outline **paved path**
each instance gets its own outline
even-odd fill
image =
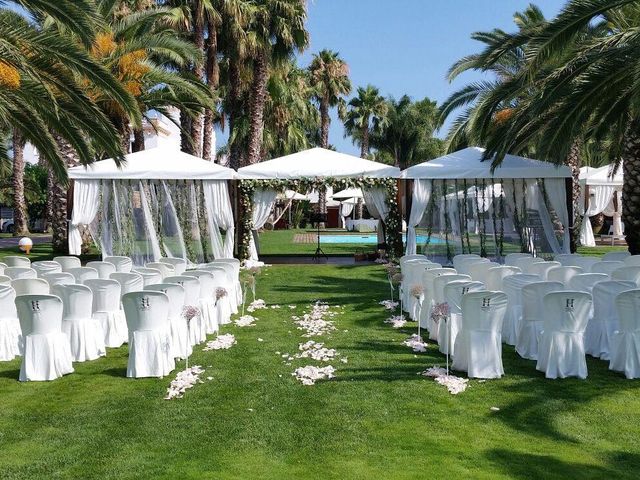
[[[20,237],[9,237],[7,238],[0,238],[0,248],[6,248],[17,247]],[[34,244],[40,244],[47,243],[51,242],[52,238],[50,235],[39,235],[30,237]]]

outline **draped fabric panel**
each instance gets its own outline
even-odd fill
[[[233,253],[235,231],[232,207],[229,195],[227,182],[223,180],[206,180],[202,182],[203,188],[208,222],[209,232],[214,258],[233,258]],[[220,230],[225,231],[225,237],[223,241]]]
[[[76,180],[74,186],[74,206],[71,220],[68,227],[68,242],[69,252],[72,256],[81,254],[82,238],[79,229],[80,225],[88,225],[92,223],[98,213],[100,206],[100,180]]]
[[[607,207],[612,201],[615,190],[614,185],[603,185],[601,186],[589,186],[589,197],[587,201],[587,208],[583,217],[580,235],[580,241],[583,246],[596,246],[592,228],[589,218],[604,212]]]
[[[407,230],[406,253],[407,255],[416,254],[417,247],[416,236],[416,228],[420,223],[425,213],[431,197],[432,187],[432,180],[419,179],[414,181],[412,200],[412,205]]]
[[[346,227],[346,217],[347,217],[353,212],[354,208],[354,203],[346,202],[341,202],[340,206],[340,210],[341,224],[343,229],[347,228]]]
[[[572,225],[570,223],[567,205],[566,183],[564,179],[558,178],[552,178],[543,180],[548,198],[551,206],[554,210],[563,228],[563,241],[561,247],[561,253],[570,253],[570,237],[569,230]]]
[[[613,228],[613,235],[620,236],[624,234],[624,230],[621,218],[622,216],[622,192],[616,190],[613,195],[611,200],[607,206],[603,211],[604,214],[613,218],[612,226]],[[614,199],[616,200],[614,203]]]
[[[257,231],[263,227],[267,221],[275,203],[277,196],[277,192],[272,189],[264,189],[260,188],[255,190],[253,197],[252,226],[252,236],[250,237],[249,248],[249,259],[253,261],[258,261]]]

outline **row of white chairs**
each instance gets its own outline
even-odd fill
[[[40,272],[40,278],[18,278],[11,281],[11,285],[0,286],[0,299],[7,318],[0,318],[0,358],[7,360],[25,351],[19,380],[49,380],[69,372],[70,361],[92,360],[105,354],[105,346],[116,347],[127,341],[131,344],[127,376],[164,376],[173,369],[173,359],[190,355],[192,346],[205,340],[207,334],[218,332],[219,325],[230,321],[231,312],[236,311],[241,298],[238,279],[240,264],[236,259],[224,259],[198,266],[199,270],[181,271],[182,275],[174,275],[181,262],[161,262],[148,264],[145,268],[130,269],[131,260],[126,257],[117,257],[118,265],[125,271],[99,270],[100,264],[112,262],[94,262],[94,267],[77,267],[76,257],[64,257],[70,261],[63,262],[67,272],[58,271]],[[125,298],[129,294],[143,295],[155,290],[168,298],[166,322],[162,313],[158,318],[156,333],[147,335],[137,332],[137,324],[141,321],[132,309],[128,317]],[[45,322],[51,321],[57,325],[57,301],[64,305],[59,328],[51,327],[55,333],[49,339],[37,338]],[[188,324],[181,313],[185,305],[197,306],[201,313]],[[16,297],[16,306],[21,302],[31,305],[31,310],[26,306],[15,309],[12,299]],[[26,315],[23,328],[18,324],[19,312]],[[218,287],[228,293],[223,298],[216,298]],[[158,352],[167,350],[166,362]],[[59,350],[59,355],[42,355]],[[97,278],[108,273],[110,278]],[[152,300],[162,305],[164,300]],[[147,348],[153,343],[155,350]],[[50,342],[48,350],[43,346]]]
[[[543,344],[544,319],[553,318],[546,310],[546,294],[554,292],[560,294],[586,293],[589,298],[589,312],[584,323],[586,334],[581,338],[583,350],[596,357],[606,360],[610,358],[609,351],[615,348],[612,344],[620,345],[614,332],[620,331],[620,335],[629,337],[629,331],[622,331],[616,315],[612,315],[618,293],[638,288],[637,282],[610,280],[606,274],[581,274],[576,272],[561,278],[564,282],[544,281],[539,274],[521,274],[522,268],[514,266],[500,266],[474,255],[465,255],[454,258],[454,269],[446,268],[428,261],[425,257],[417,255],[400,259],[405,282],[416,282],[417,277],[422,276],[419,283],[423,288],[423,298],[419,303],[412,294],[405,295],[413,283],[405,283],[403,290],[405,302],[415,300],[407,309],[412,317],[421,322],[421,326],[428,329],[431,340],[437,340],[443,353],[454,353],[457,334],[461,327],[461,291],[470,292],[488,290],[506,292],[506,303],[499,336],[504,342],[514,345],[521,356],[536,360],[549,377],[566,376],[567,372],[553,362],[548,369],[548,352],[541,356],[537,355],[542,345],[548,348],[549,342]],[[431,306],[446,301],[451,309],[450,339],[445,339],[444,333],[431,319]],[[621,367],[620,358],[630,355],[632,365],[637,356],[625,348],[625,353],[612,354],[611,369],[624,370],[627,376],[639,376],[640,371]],[[585,367],[572,371],[577,376],[586,376],[586,363],[574,362]],[[591,294],[595,287],[594,302],[595,308],[591,306]],[[521,258],[531,258],[526,255],[518,256],[513,263],[518,263]],[[571,296],[574,300],[581,296]],[[415,318],[419,310],[420,318]]]

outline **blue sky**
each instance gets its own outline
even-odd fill
[[[300,57],[299,64],[307,66],[313,53],[325,48],[336,50],[349,65],[353,87],[363,86],[369,83],[379,88],[382,94],[397,97],[407,94],[417,99],[427,96],[440,102],[457,88],[480,77],[467,72],[450,85],[445,76],[448,68],[460,57],[479,50],[480,46],[469,38],[472,32],[501,28],[508,31],[515,29],[512,19],[513,13],[524,9],[531,2],[527,0],[310,0],[307,25],[311,38],[310,48]],[[334,112],[330,141],[338,150],[349,153],[359,153],[348,138],[343,138],[343,129]],[[556,15],[564,4],[565,0],[539,0],[535,2],[548,18]]]

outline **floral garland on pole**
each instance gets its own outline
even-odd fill
[[[252,226],[251,222],[253,206],[253,195],[256,189],[271,189],[282,192],[288,189],[300,192],[310,192],[324,186],[331,186],[335,189],[360,188],[386,188],[386,201],[389,211],[385,226],[385,240],[387,244],[389,253],[394,258],[402,255],[402,240],[400,210],[397,201],[398,189],[397,180],[390,178],[375,178],[367,177],[349,178],[315,177],[313,178],[289,179],[258,179],[243,180],[239,181],[240,203],[240,222],[241,232],[239,248],[239,259],[247,259]]]

